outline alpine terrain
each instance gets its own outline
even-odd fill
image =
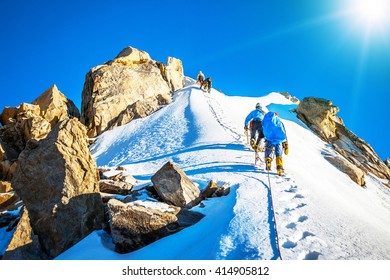
[[[390,189],[385,185],[389,182],[370,173],[365,175],[365,186],[361,186],[324,158],[338,155],[333,146],[319,138],[298,118],[295,110],[298,105],[279,93],[271,93],[260,98],[228,96],[214,89],[209,93],[203,91],[187,76],[185,87],[174,93],[172,102],[150,116],[136,120],[99,135],[91,147],[92,155],[99,167],[104,167],[108,175],[116,174],[115,167],[121,166],[137,180],[135,187],[140,190],[138,199],[130,203],[158,209],[164,209],[161,203],[150,196],[144,187],[151,184],[151,177],[165,164],[169,161],[184,171],[200,190],[204,190],[211,179],[219,185],[228,184],[231,192],[225,196],[206,199],[190,210],[205,215],[199,222],[172,235],[160,239],[138,250],[123,254],[116,253],[110,236],[102,230],[95,231],[56,259],[195,259],[199,260],[222,259],[283,259],[287,260],[322,259],[334,260],[347,259],[390,259]],[[254,153],[249,146],[243,129],[244,119],[258,101],[268,109],[278,113],[286,128],[290,150],[288,155],[283,155],[286,176],[276,176],[274,160],[271,172],[265,171],[264,162],[254,167]],[[118,199],[123,200],[123,196],[117,195]]]

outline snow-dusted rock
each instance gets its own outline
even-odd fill
[[[176,166],[169,160],[156,174],[153,175],[151,179],[156,190],[161,198],[166,202],[173,205],[180,207],[190,208],[194,206],[199,203],[201,199],[201,195],[200,190],[196,186],[181,169]]]
[[[180,209],[173,206],[169,206],[169,211],[162,211],[158,209],[135,205],[128,205],[115,199],[111,199],[107,204],[109,209],[110,225],[112,239],[115,245],[115,251],[122,253],[130,252],[145,246],[163,237],[170,235],[173,229],[168,228],[170,224],[174,223],[178,220],[176,216]]]

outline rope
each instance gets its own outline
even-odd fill
[[[273,201],[272,192],[270,176],[269,170],[267,171],[268,177],[268,182],[270,191],[271,201],[272,212],[274,221],[275,229],[276,239],[278,252],[279,254],[280,260],[282,260],[282,255],[281,255],[279,238],[277,229],[277,225],[276,218],[274,210],[274,205]],[[273,162],[274,155],[273,151],[272,154],[272,160]]]

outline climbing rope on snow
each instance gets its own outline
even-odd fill
[[[278,233],[277,228],[276,216],[275,215],[273,199],[272,194],[272,189],[271,185],[270,174],[269,170],[267,171],[268,177],[268,181],[270,193],[271,199],[271,205],[273,217],[275,230],[277,246],[278,251],[280,260],[282,260],[282,257],[280,249],[280,245]],[[273,151],[271,157],[273,162],[274,156]]]

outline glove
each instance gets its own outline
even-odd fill
[[[285,143],[284,141],[282,145],[284,149],[284,154],[287,155],[288,155],[288,150],[289,152],[288,147],[288,142],[286,141]]]
[[[244,128],[245,132],[246,131],[248,130],[248,126],[245,125]]]

